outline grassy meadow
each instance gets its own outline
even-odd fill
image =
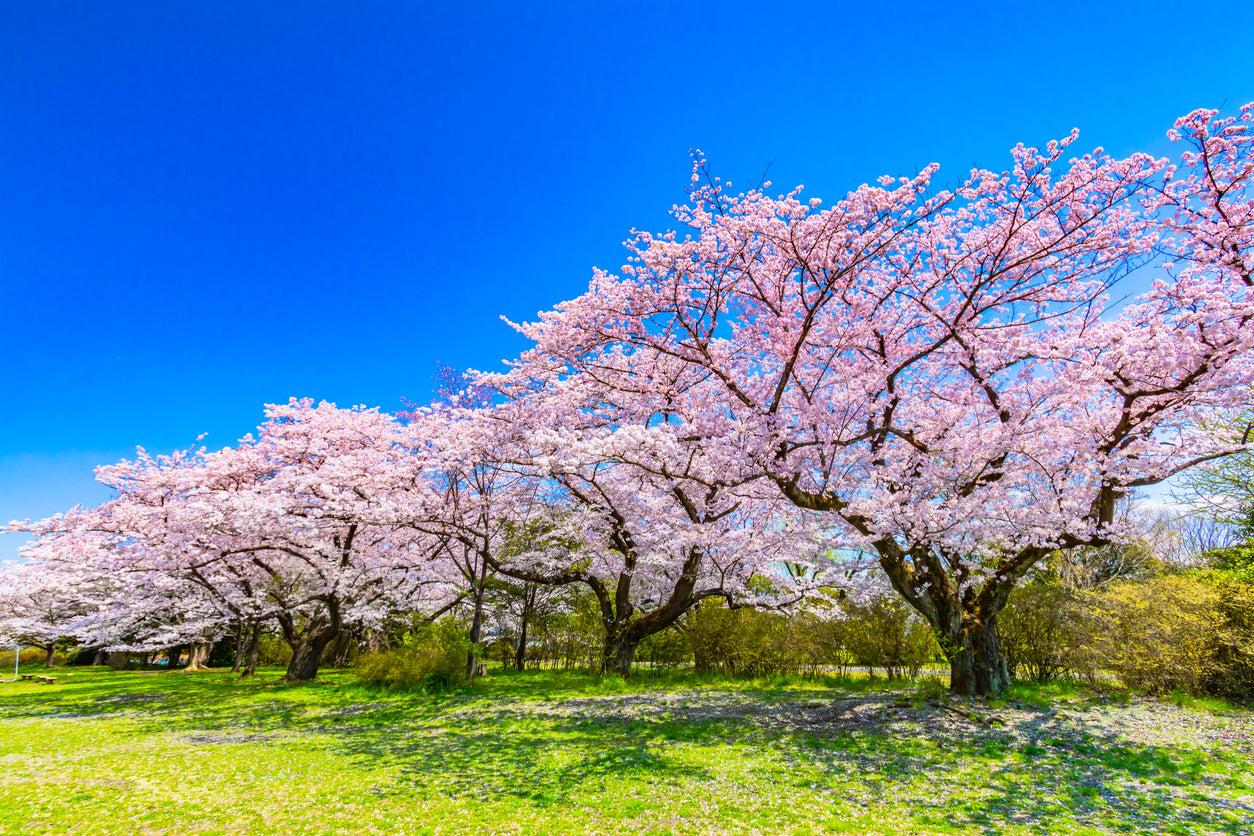
[[[443,695],[374,690],[334,670],[303,688],[274,685],[278,669],[244,683],[224,672],[118,672],[95,668],[61,668],[55,684],[0,684],[0,833],[159,834],[715,833],[1254,834],[1254,713],[1221,703],[1151,699],[1072,687],[1022,688],[997,701],[950,698],[937,683],[893,684],[865,679],[746,681],[683,673],[628,682],[579,674],[494,672],[471,686]]]

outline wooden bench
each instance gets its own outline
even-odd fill
[[[33,680],[36,676],[33,674],[20,674],[20,680],[25,681]]]
[[[36,679],[41,682],[47,684],[54,684],[57,678],[58,677],[41,675],[36,677]]]

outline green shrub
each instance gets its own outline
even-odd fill
[[[1248,572],[1234,573],[1207,573],[1206,577],[1216,592],[1220,624],[1214,636],[1214,665],[1207,684],[1207,692],[1243,700],[1254,700],[1254,575]]]
[[[258,665],[264,667],[285,667],[289,664],[292,654],[292,648],[280,637],[275,635],[263,634],[258,642]]]
[[[1012,679],[1044,683],[1065,675],[1092,675],[1091,657],[1087,650],[1086,616],[1078,594],[1056,582],[1037,579],[1013,591],[1006,606],[997,617],[998,634]]]
[[[425,690],[442,691],[465,679],[468,654],[472,646],[464,631],[450,619],[403,634],[399,646],[387,651],[366,653],[359,657],[354,669],[360,678],[370,683],[398,687],[420,687]]]
[[[639,643],[635,656],[636,661],[650,665],[655,668],[674,668],[692,660],[692,653],[687,638],[677,629],[672,627],[647,637]]]
[[[516,659],[516,647],[513,641],[504,637],[496,639],[484,649],[484,659],[499,661],[503,667],[509,667],[513,665]]]
[[[787,616],[778,613],[744,608],[730,609],[718,602],[707,602],[689,612],[685,620],[685,636],[698,670],[719,670],[732,674],[752,677],[816,673],[819,667],[828,663],[836,650],[831,625],[810,614]]]
[[[135,653],[122,651],[107,652],[104,662],[107,666],[114,670],[132,670],[137,669],[140,665]]]
[[[1254,540],[1239,544],[1206,552],[1205,557],[1212,567],[1226,575],[1247,583],[1254,583]]]
[[[865,666],[873,673],[876,668],[883,669],[890,680],[901,677],[917,678],[923,666],[939,656],[940,650],[932,630],[905,602],[893,597],[884,596],[868,603],[856,603],[848,599],[839,603],[845,617],[838,630],[840,642],[856,664]]]
[[[853,663],[884,670],[889,678],[917,677],[925,664],[937,658],[940,650],[929,626],[904,603],[886,597],[864,605],[842,600],[829,618],[811,612],[791,615],[748,609],[729,609],[720,603],[708,602],[690,612],[685,621],[685,632],[698,670],[718,669],[735,675],[766,676],[789,674],[814,674],[834,667],[842,673]]]
[[[68,666],[89,666],[93,664],[99,651],[99,648],[93,647],[77,647],[67,651],[65,664]]]
[[[231,633],[216,640],[210,649],[205,665],[211,668],[231,668],[234,664],[236,652],[236,637]]]

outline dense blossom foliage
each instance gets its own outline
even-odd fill
[[[1008,172],[975,171],[954,191],[929,192],[934,171],[860,188],[827,210],[792,193],[772,198],[760,190],[734,195],[697,160],[691,204],[674,210],[689,235],[637,233],[621,276],[598,272],[587,293],[519,329],[537,344],[501,385],[561,388],[580,378],[601,391],[600,406],[621,422],[666,421],[691,445],[719,451],[742,477],[755,474],[800,508],[818,512],[872,548],[896,590],[928,619],[944,640],[960,690],[998,691],[1007,680],[996,645],[995,618],[1014,583],[1051,550],[1106,542],[1121,535],[1113,512],[1121,496],[1233,449],[1189,428],[1247,393],[1254,336],[1250,106],[1236,119],[1201,110],[1179,120],[1171,135],[1188,146],[1179,166],[1141,154],[1115,160],[1100,152],[1065,158],[1076,134],[1040,149],[1017,147]],[[1170,256],[1148,291],[1121,308],[1111,305],[1112,289],[1127,271]]]
[[[485,584],[493,572],[535,584],[583,583],[596,596],[606,632],[605,661],[627,673],[636,644],[710,597],[736,605],[786,606],[822,586],[854,586],[862,576],[842,556],[872,554],[892,588],[928,621],[951,660],[956,690],[988,693],[1007,684],[995,621],[1012,587],[1052,550],[1107,544],[1125,536],[1115,506],[1135,490],[1241,448],[1241,442],[1195,429],[1245,399],[1254,377],[1254,107],[1230,118],[1202,109],[1178,120],[1169,136],[1185,148],[1177,160],[1073,153],[1076,132],[1041,149],[1017,146],[1006,171],[973,170],[951,190],[934,189],[937,167],[863,186],[827,207],[800,194],[734,193],[697,156],[689,204],[673,209],[686,234],[637,232],[620,275],[597,271],[587,293],[517,328],[536,343],[507,372],[469,378],[444,369],[435,402],[398,419],[375,410],[299,401],[268,408],[266,424],[232,448],[139,459],[99,470],[115,499],[28,528],[41,536],[20,583],[57,587],[64,575],[77,620],[66,632],[85,642],[131,648],[213,636],[232,623],[276,622],[294,650],[290,679],[312,677],[324,647],[345,629],[371,627],[397,611],[438,612],[468,596],[475,602],[476,639]],[[1135,270],[1154,274],[1146,292],[1125,301],[1117,284]]]

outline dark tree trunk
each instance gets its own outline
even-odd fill
[[[173,669],[179,666],[181,660],[182,650],[182,645],[179,646],[171,647],[167,652],[168,659],[167,664],[167,669]]]
[[[289,613],[281,613],[276,615],[285,640],[292,649],[292,655],[282,682],[293,683],[309,682],[315,679],[327,645],[336,639],[343,628],[338,599],[328,598],[324,600],[328,612],[306,624],[303,633],[298,631],[295,618]]]
[[[250,634],[246,656],[246,661],[240,677],[245,678],[255,674],[259,658],[259,646],[262,633],[262,627],[261,623],[255,623]]]
[[[608,604],[603,603],[603,623],[606,628],[606,638],[601,663],[602,672],[614,672],[630,680],[634,655],[641,641],[670,627],[686,612],[699,602],[691,596],[690,584],[686,585],[680,583],[669,601],[646,615],[632,618],[635,613],[634,607],[624,601],[617,611],[626,613],[625,617],[612,620],[608,616],[613,611]]]
[[[347,667],[354,647],[358,640],[360,631],[356,628],[342,630],[336,639],[332,659],[332,667],[339,669]]]
[[[47,669],[53,667],[55,643],[50,643],[46,649],[46,658],[44,667]]]
[[[480,578],[475,589],[473,618],[468,637],[472,648],[468,651],[467,666],[467,678],[471,679],[475,678],[477,667],[477,646],[481,637],[483,609],[484,585],[484,578],[486,578],[486,562],[481,569]]]
[[[523,602],[520,619],[520,637],[515,659],[516,667],[519,671],[524,670],[526,661],[526,652],[528,637],[528,625],[530,616],[535,610],[536,600],[538,593],[538,586],[532,582],[524,585],[522,598]]]
[[[942,557],[930,547],[919,547],[907,554],[890,538],[877,542],[881,565],[896,591],[927,620],[951,666],[950,691],[961,695],[997,696],[1010,685],[1007,663],[997,636],[996,617],[1005,605],[1017,577],[1045,555],[1044,551],[1034,550],[1023,553],[1014,570],[1008,570],[978,587],[970,586],[961,592],[947,573]],[[914,569],[908,569],[907,556]],[[926,592],[918,587],[922,581]]]
[[[291,683],[312,681],[316,678],[323,654],[327,646],[336,636],[339,631],[327,629],[306,636],[296,644],[283,681]]]
[[[472,646],[467,656],[467,678],[475,677],[477,660],[476,649],[481,636],[482,618],[482,598],[476,598],[472,624],[469,634],[469,640]]]
[[[951,666],[951,677],[950,690],[955,693],[967,695],[995,696],[1005,690],[1011,683],[1006,662],[996,631],[996,617],[992,616],[983,623],[971,621],[963,624],[958,632],[949,639],[947,653]]]
[[[93,666],[104,665],[107,663],[108,655],[102,648],[95,653],[92,664]]]
[[[189,645],[188,660],[184,670],[189,671],[200,671],[207,670],[206,664],[212,644],[205,642],[194,642]]]
[[[636,637],[635,631],[625,630],[607,637],[604,653],[603,666],[603,671],[617,673],[626,679],[630,679],[634,654],[642,637]]]

